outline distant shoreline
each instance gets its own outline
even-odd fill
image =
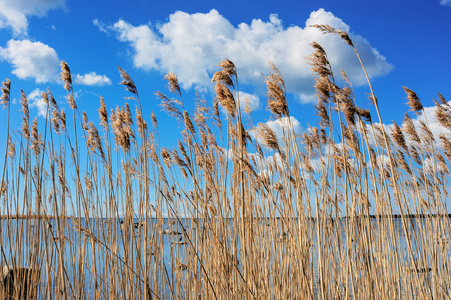
[[[56,219],[61,218],[60,216],[46,215],[0,215],[0,220],[11,219],[26,219],[30,220],[39,219]],[[370,215],[347,216],[339,217],[340,219],[365,218],[377,219],[378,218],[387,218],[400,219],[404,215],[399,214],[387,215],[389,214],[383,215],[376,215],[372,214]],[[451,218],[451,214],[408,214],[404,216],[404,218],[418,219],[433,218],[441,217],[442,218]],[[74,219],[77,217],[69,216],[65,216],[65,218],[70,219]],[[99,219],[122,219],[120,218],[104,218]],[[268,219],[270,218],[261,217],[258,219]],[[310,219],[316,219],[316,217],[307,217]],[[186,219],[186,217],[181,217],[181,219]],[[280,219],[280,217],[276,217],[276,219]],[[168,216],[163,218],[168,219]],[[90,217],[93,218],[98,218],[96,217]],[[191,217],[187,219],[192,219]]]
[[[409,214],[403,215],[399,214],[387,215],[371,215],[367,216],[363,215],[355,216],[355,218],[368,218],[366,217],[373,218],[392,218],[396,219],[404,217],[405,218],[434,218],[438,217],[447,218],[451,218],[451,214]],[[347,217],[342,217],[345,218],[353,218],[351,217],[345,216]]]
[[[0,219],[2,220],[7,219],[30,219],[28,220],[35,219],[55,219],[60,218],[59,216],[47,215],[19,215],[15,214],[13,215],[0,215]],[[65,217],[68,218],[72,218],[74,217],[68,216]]]

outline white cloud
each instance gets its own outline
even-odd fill
[[[441,0],[440,3],[442,5],[446,6],[450,6],[451,8],[451,0]]]
[[[5,48],[0,47],[0,59],[3,59],[10,63],[13,67],[12,73],[21,79],[33,78],[37,83],[41,83],[56,80],[59,78],[59,65],[60,61],[55,50],[52,48],[40,42],[32,42],[29,40],[10,40]]]
[[[27,97],[28,100],[30,104],[30,107],[34,107],[38,109],[38,116],[46,117],[47,108],[47,104],[46,104],[41,96],[43,92],[43,91],[38,88],[37,88],[31,92]]]
[[[251,112],[260,109],[260,98],[255,94],[250,94],[245,92],[239,91],[239,98],[240,108],[242,112],[245,112],[246,106],[248,107]],[[228,112],[221,106],[220,105],[221,111],[225,116]]]
[[[291,124],[293,130],[296,135],[302,132],[302,127],[300,123],[296,118],[291,116],[292,117],[283,117],[276,120],[274,120],[266,122],[266,125],[269,127],[276,133],[277,137],[281,138],[283,136],[283,132],[285,129],[285,132],[290,125]]]
[[[250,111],[254,111],[259,109],[260,107],[260,100],[258,96],[254,94],[250,94],[245,92],[240,91],[239,93],[240,105],[241,110],[243,110],[244,111],[246,106],[248,107]]]
[[[65,0],[0,0],[0,28],[10,27],[15,35],[26,34],[28,23],[27,16],[33,16],[44,17],[49,10],[65,7]]]
[[[436,108],[437,107],[434,106],[430,107],[424,107],[424,114],[422,114],[412,119],[417,131],[420,132],[420,120],[424,122],[424,123],[428,125],[428,127],[433,134],[436,141],[437,141],[439,145],[441,144],[439,136],[440,134],[444,134],[446,136],[450,137],[451,135],[451,134],[450,130],[446,129],[445,127],[441,126],[437,119],[435,115]],[[451,105],[451,101],[449,101],[448,104]]]
[[[77,74],[75,74],[73,79],[75,84],[93,86],[99,86],[110,85],[112,84],[110,79],[105,75],[99,75],[94,72],[91,72],[83,75]]]
[[[285,147],[282,139],[284,134],[284,129],[287,135],[291,135],[288,131],[291,123],[291,127],[295,135],[300,134],[303,130],[303,128],[298,120],[294,117],[290,116],[291,117],[284,117],[274,120],[267,121],[265,124],[272,130],[273,130],[277,137],[281,147]],[[248,131],[253,140],[254,139],[260,140],[256,133],[255,128]]]
[[[371,77],[383,76],[393,68],[379,52],[363,37],[352,32],[347,24],[329,12],[320,9],[311,13],[305,27],[294,26],[284,27],[277,15],[271,15],[268,22],[255,18],[250,24],[242,23],[237,26],[233,25],[215,10],[205,13],[190,14],[179,11],[169,16],[168,22],[156,26],[148,25],[134,26],[121,19],[112,26],[105,26],[98,21],[94,21],[101,31],[107,29],[111,32],[116,32],[119,40],[130,44],[133,51],[133,59],[135,67],[147,70],[157,70],[163,73],[171,71],[177,74],[179,81],[184,88],[204,88],[210,85],[211,75],[218,70],[217,63],[228,57],[237,67],[241,83],[262,84],[261,74],[269,74],[268,61],[274,62],[284,76],[288,91],[296,94],[302,102],[314,102],[313,78],[310,66],[304,58],[313,52],[309,44],[313,41],[320,43],[326,50],[335,70],[343,69],[355,85],[364,84],[365,78],[354,52],[343,40],[333,35],[323,35],[319,30],[307,26],[314,24],[329,24],[337,28],[348,31],[365,62],[367,70]]]
[[[420,121],[427,125],[428,129],[431,131],[438,146],[441,147],[442,143],[439,137],[442,134],[451,139],[451,131],[440,124],[435,115],[436,111],[436,106],[430,106],[428,107],[424,106],[424,112],[419,115],[414,115],[410,114],[410,116],[417,132],[421,139],[422,133]],[[368,128],[367,134],[371,144],[377,145],[376,139],[374,137],[371,129],[371,125],[367,124],[367,130]],[[394,124],[383,124],[384,129],[387,134],[391,137],[392,129]],[[401,122],[397,122],[398,126],[402,127],[402,120]],[[380,123],[373,123],[376,125],[380,126]],[[451,101],[448,101],[448,105],[451,105]],[[405,136],[406,140],[409,136]]]
[[[105,24],[97,19],[94,19],[93,22],[94,25],[98,27],[101,32],[108,33],[108,29],[107,31]]]

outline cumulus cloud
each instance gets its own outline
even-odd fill
[[[289,116],[291,117],[284,117],[274,120],[267,121],[265,124],[272,130],[273,130],[277,137],[279,141],[280,146],[284,146],[282,139],[284,131],[288,134],[287,130],[289,130],[291,123],[291,127],[295,135],[299,134],[304,130],[299,121],[295,117]],[[255,129],[250,129],[249,133],[252,139],[256,139],[260,141],[260,139],[256,133]]]
[[[303,129],[300,123],[296,118],[291,116],[292,117],[283,117],[276,120],[271,120],[267,122],[266,121],[266,125],[272,129],[280,139],[283,135],[283,131],[288,129],[290,124],[291,124],[293,130],[296,135],[302,132]]]
[[[245,93],[247,92],[241,92],[240,90],[239,94],[240,104],[240,108],[244,111],[247,105],[250,111],[254,111],[259,109],[260,107],[260,99],[257,95],[253,94]]]
[[[99,75],[94,72],[93,72],[88,73],[83,75],[77,74],[76,73],[73,79],[75,84],[93,86],[99,86],[110,85],[112,84],[110,79],[105,75]]]
[[[0,0],[0,28],[5,28],[10,27],[15,35],[26,34],[28,23],[28,17],[33,16],[44,17],[49,10],[60,8],[65,6],[65,0]]]
[[[451,7],[451,0],[441,0],[440,3],[442,5]]]
[[[436,109],[435,105],[431,107],[424,107],[424,114],[422,114],[414,118],[413,117],[413,122],[417,129],[417,131],[419,131],[420,125],[420,121],[425,122],[423,123],[428,124],[428,127],[433,134],[436,141],[440,144],[441,144],[439,137],[440,134],[444,134],[446,136],[451,137],[451,131],[446,128],[440,125],[435,115]],[[449,101],[447,105],[451,105],[451,101]]]
[[[436,114],[437,106],[428,106],[430,107],[423,106],[424,112],[418,115],[410,115],[411,118],[416,130],[421,136],[422,132],[421,127],[421,123],[426,124],[429,129],[433,135],[436,142],[439,147],[443,146],[439,137],[442,134],[451,139],[451,130],[448,129],[442,126],[437,119]],[[376,139],[373,135],[370,125],[367,125],[368,130],[367,134],[371,143],[375,145],[377,144]],[[383,124],[384,129],[386,133],[391,134],[392,132],[393,124]],[[401,127],[402,127],[401,121],[396,123]],[[448,101],[448,104],[451,108],[451,101]],[[379,126],[380,126],[380,123],[374,123]]]
[[[246,106],[252,112],[257,110],[260,109],[260,99],[257,94],[252,94],[240,91],[239,92],[239,98],[240,108],[242,112],[245,112]],[[227,112],[223,107],[222,107],[221,106],[221,110],[226,116]]]
[[[60,61],[56,52],[54,49],[40,42],[33,42],[29,40],[9,40],[5,48],[0,47],[0,59],[5,60],[12,65],[13,68],[12,73],[21,79],[33,78],[37,83],[41,83],[56,80],[59,78],[59,63]]]
[[[29,106],[33,108],[37,108],[38,112],[38,116],[45,117],[46,115],[47,108],[47,104],[46,104],[41,96],[44,91],[43,91],[38,88],[37,88],[31,92],[27,97],[28,100],[30,104]]]
[[[311,13],[304,27],[294,26],[284,27],[282,21],[274,14],[269,16],[269,20],[254,19],[250,24],[242,23],[237,26],[233,25],[215,10],[205,13],[190,14],[179,11],[171,15],[167,22],[155,26],[150,24],[135,26],[124,20],[117,21],[114,25],[106,26],[96,20],[95,23],[101,31],[108,31],[116,34],[119,40],[129,44],[132,50],[132,56],[135,67],[147,70],[157,70],[163,73],[170,71],[176,73],[183,88],[204,88],[210,85],[211,75],[218,70],[217,63],[225,58],[232,60],[237,67],[241,83],[250,84],[262,84],[261,74],[269,74],[268,61],[274,62],[284,76],[288,91],[295,94],[303,102],[315,102],[313,87],[314,81],[310,66],[306,61],[305,57],[312,53],[311,42],[316,41],[324,47],[335,69],[343,69],[356,86],[365,83],[365,78],[354,52],[343,40],[333,35],[324,35],[316,29],[308,26],[314,24],[328,24],[337,28],[348,31],[365,62],[367,70],[371,77],[383,76],[392,70],[393,66],[363,37],[352,32],[347,24],[329,12],[320,9]]]

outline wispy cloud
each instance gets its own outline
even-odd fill
[[[93,22],[94,25],[98,27],[98,29],[102,32],[107,33],[109,32],[107,28],[104,23],[98,20],[99,19],[94,19]]]
[[[451,0],[440,0],[440,4],[442,5],[451,7]]]
[[[310,66],[306,61],[305,57],[312,53],[311,42],[315,41],[321,44],[327,51],[332,64],[338,70],[343,69],[355,85],[364,84],[365,80],[364,75],[352,49],[337,36],[324,35],[316,29],[308,26],[314,24],[327,24],[350,32],[350,36],[362,55],[369,73],[371,77],[383,76],[392,70],[393,66],[362,36],[352,32],[347,24],[329,12],[320,9],[311,13],[304,28],[296,26],[285,27],[277,15],[271,15],[267,21],[255,19],[249,24],[244,23],[234,26],[216,10],[205,13],[190,14],[179,11],[171,15],[167,22],[155,26],[147,24],[135,26],[124,20],[119,20],[113,25],[106,26],[97,20],[93,21],[101,30],[117,34],[118,40],[129,44],[132,50],[132,56],[135,67],[147,70],[157,70],[163,73],[171,71],[177,74],[179,81],[184,88],[204,88],[209,84],[212,73],[218,69],[217,63],[225,58],[231,59],[237,66],[241,82],[252,84],[262,84],[261,75],[269,73],[268,60],[274,62],[286,79],[287,91],[295,93],[302,102],[315,102],[313,86],[314,82]]]
[[[0,0],[0,28],[11,28],[15,35],[26,35],[28,26],[28,16],[35,16],[42,17],[46,15],[49,10],[65,7],[65,0]]]
[[[0,59],[5,60],[11,64],[13,68],[12,73],[21,79],[33,78],[38,83],[42,83],[50,81],[57,80],[59,76],[59,63],[60,61],[56,52],[54,49],[40,42],[33,42],[29,40],[15,40],[11,39],[7,44],[5,48],[0,47]]]

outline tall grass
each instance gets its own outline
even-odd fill
[[[2,208],[0,258],[1,264],[15,267],[26,266],[36,271],[40,279],[28,293],[36,298],[153,299],[386,299],[424,298],[447,299],[451,293],[448,202],[449,161],[451,157],[451,141],[443,134],[436,140],[426,121],[416,127],[409,114],[405,115],[402,125],[383,126],[378,101],[367,76],[376,118],[367,110],[360,108],[346,74],[334,75],[326,53],[318,43],[312,43],[314,53],[308,58],[316,79],[318,125],[299,136],[294,129],[292,115],[287,104],[284,80],[276,65],[270,64],[272,72],[266,79],[269,112],[283,124],[283,136],[278,136],[267,124],[254,124],[245,100],[240,98],[237,70],[231,60],[222,61],[212,79],[216,96],[211,107],[199,97],[194,112],[188,112],[175,73],[165,75],[171,95],[156,92],[161,108],[184,126],[177,148],[170,149],[160,144],[160,130],[155,113],[145,120],[137,87],[127,72],[119,68],[122,82],[135,106],[135,112],[128,104],[108,110],[102,96],[99,105],[99,127],[77,108],[68,64],[61,62],[61,77],[72,112],[66,116],[49,90],[41,95],[47,106],[47,119],[40,129],[36,119],[30,120],[26,95],[21,91],[22,127],[19,131],[10,131],[10,80],[3,82],[1,103],[7,110],[7,140],[1,180]],[[442,126],[451,129],[451,107],[439,93],[435,115]],[[413,90],[404,87],[412,113],[424,114],[423,106]],[[359,55],[347,33],[319,24],[318,29],[327,34],[338,34]],[[20,298],[18,284],[14,296]]]

